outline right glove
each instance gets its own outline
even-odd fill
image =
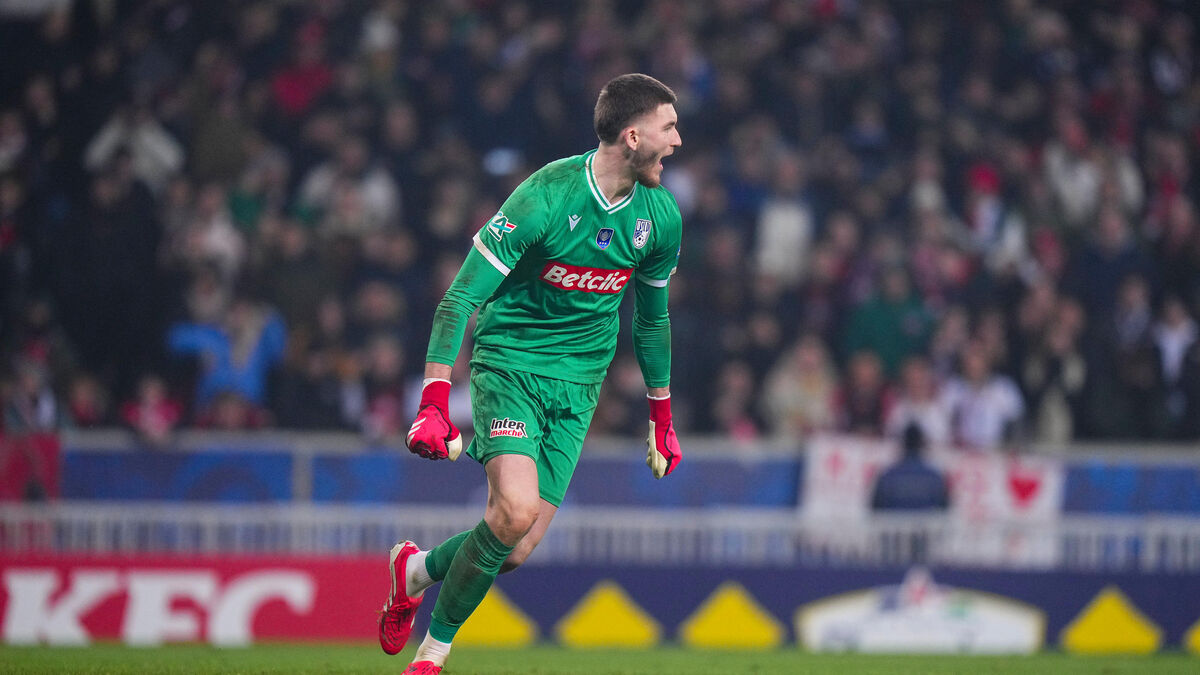
[[[410,451],[425,458],[436,460],[448,458],[452,461],[456,460],[462,451],[462,442],[460,432],[448,417],[448,399],[450,388],[450,381],[437,379],[428,382],[423,388],[417,416],[406,436],[406,444]]]

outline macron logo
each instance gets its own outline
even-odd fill
[[[542,280],[559,289],[611,294],[621,292],[630,278],[632,270],[611,270],[569,265],[561,263],[551,262],[544,267],[541,277]]]
[[[507,417],[503,419],[495,419],[491,420],[490,435],[491,438],[500,437],[506,437],[527,438],[525,422],[513,420]]]

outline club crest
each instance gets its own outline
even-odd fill
[[[635,248],[640,249],[644,247],[648,240],[652,225],[652,221],[648,219],[639,219],[636,220],[635,229],[633,237],[633,241]]]
[[[596,239],[596,245],[602,250],[607,248],[611,242],[614,232],[614,228],[601,228],[597,234]]]

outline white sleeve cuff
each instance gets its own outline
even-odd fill
[[[479,251],[492,266],[499,271],[502,275],[507,276],[511,272],[510,268],[503,264],[498,257],[485,246],[478,231],[473,238],[473,245],[475,249]]]

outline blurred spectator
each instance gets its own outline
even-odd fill
[[[901,369],[898,391],[894,402],[886,413],[885,430],[888,436],[900,438],[914,425],[928,444],[935,446],[946,446],[952,441],[951,426],[952,411],[946,396],[928,359],[922,356],[915,356],[907,359]]]
[[[192,135],[192,144],[190,152],[190,173],[201,181],[219,181],[225,183],[231,182],[240,175],[247,160],[247,146],[252,132],[241,118],[241,112],[238,99],[232,92],[224,92],[198,115],[196,127]]]
[[[1088,387],[1090,407],[1089,427],[1095,434],[1110,438],[1151,438],[1162,435],[1166,419],[1161,362],[1154,336],[1154,319],[1149,286],[1144,277],[1132,274],[1123,280],[1118,290],[1115,309],[1096,327],[1089,369],[1094,375]]]
[[[286,341],[286,327],[275,311],[243,296],[235,298],[223,325],[184,323],[174,325],[169,332],[169,344],[172,352],[179,355],[194,355],[200,359],[202,370],[195,397],[196,404],[202,409],[207,408],[219,394],[232,392],[238,400],[225,399],[226,410],[210,413],[207,419],[216,424],[233,416],[235,409],[242,405],[255,406],[264,404],[266,382],[269,372],[282,358]]]
[[[412,233],[404,228],[387,232],[374,233],[363,240],[363,252],[354,274],[353,285],[376,281],[384,282],[394,288],[404,289],[415,302],[428,290],[429,280],[424,273],[418,257],[420,248]]]
[[[1016,307],[1012,329],[1013,347],[1018,360],[1023,360],[1042,347],[1044,335],[1055,319],[1062,300],[1054,283],[1044,280],[1029,285]]]
[[[750,441],[759,437],[761,426],[754,412],[754,400],[753,395],[756,389],[756,383],[753,371],[744,361],[734,361],[724,365],[717,374],[713,385],[716,393],[708,417],[714,425],[713,432],[741,441]]]
[[[71,379],[67,390],[66,405],[69,424],[79,428],[91,428],[111,424],[109,395],[94,376],[82,372]]]
[[[834,341],[841,338],[841,320],[847,300],[847,290],[840,280],[840,260],[831,245],[818,245],[813,252],[810,278],[800,291],[799,321],[801,329],[817,333],[826,345],[837,343]]]
[[[913,240],[909,245],[909,254],[915,288],[931,313],[943,310],[947,305],[963,301],[974,270],[971,259],[963,248],[956,240],[965,239],[964,235],[955,233],[957,228],[946,213],[936,210],[923,210],[913,215]]]
[[[883,471],[877,478],[872,493],[871,506],[874,511],[926,511],[947,509],[949,504],[949,489],[945,476],[926,462],[923,457],[927,441],[919,425],[911,424],[903,428],[901,436],[902,455],[900,460]]]
[[[771,194],[765,201],[758,214],[756,262],[758,272],[773,277],[786,287],[794,287],[807,276],[810,250],[815,233],[814,215],[805,193],[805,166],[796,154],[785,154],[775,160]]]
[[[1007,373],[1013,372],[1011,360],[1012,354],[1009,343],[1007,319],[1004,309],[998,306],[990,306],[981,310],[976,318],[972,339],[982,345],[995,369],[1000,372]]]
[[[8,173],[21,167],[28,154],[29,148],[29,139],[19,111],[11,110],[0,110],[0,173]]]
[[[1200,340],[1200,331],[1195,320],[1188,312],[1187,308],[1177,296],[1168,296],[1164,301],[1159,316],[1153,328],[1153,336],[1160,360],[1160,377],[1165,389],[1165,404],[1167,416],[1167,436],[1171,438],[1195,438],[1200,435]]]
[[[1180,196],[1171,201],[1165,212],[1157,238],[1155,254],[1165,293],[1176,295],[1187,303],[1200,305],[1200,227],[1193,202],[1186,197]]]
[[[433,244],[439,247],[448,247],[454,243],[465,239],[464,235],[468,228],[478,228],[478,223],[473,220],[471,194],[476,190],[471,182],[458,173],[440,177],[434,185],[427,213],[427,230]]]
[[[13,340],[11,347],[13,352],[18,359],[25,359],[38,364],[47,369],[52,382],[64,385],[68,375],[78,367],[78,356],[64,329],[59,322],[51,302],[45,298],[30,299],[24,309],[21,321],[8,336]]]
[[[934,371],[940,379],[947,379],[955,373],[964,350],[970,338],[970,318],[965,306],[955,305],[947,309],[942,315],[934,332],[929,349],[929,354]]]
[[[4,401],[3,428],[6,434],[21,434],[53,431],[65,421],[58,402],[49,382],[48,372],[43,365],[21,358],[16,364],[15,381],[9,394]]]
[[[198,324],[219,324],[229,308],[232,298],[232,291],[222,277],[218,264],[214,261],[207,261],[198,265],[193,272],[184,300],[191,321]]]
[[[363,354],[364,368],[362,407],[359,419],[363,433],[371,440],[395,439],[409,427],[411,413],[405,403],[405,376],[404,367],[405,355],[399,342],[393,336],[377,335],[369,341]]]
[[[128,155],[119,155],[111,167],[91,178],[89,200],[68,228],[65,246],[58,251],[57,266],[62,266],[56,284],[59,314],[79,351],[81,363],[91,371],[110,379],[108,384],[117,392],[132,384],[135,374],[158,350],[162,335],[154,333],[161,328],[159,312],[162,288],[158,278],[156,262],[161,232],[155,217],[152,197],[142,182],[134,177]]]
[[[405,335],[406,329],[403,320],[407,313],[407,307],[405,299],[396,288],[382,281],[370,281],[363,284],[354,295],[347,335],[351,346],[356,348],[365,346],[372,337],[382,334],[400,338]]]
[[[333,284],[318,253],[311,244],[310,231],[297,222],[289,220],[283,222],[278,232],[278,246],[268,252],[262,267],[264,298],[278,309],[285,323],[294,330],[309,330],[315,322],[317,305],[324,291]]]
[[[274,405],[280,424],[295,428],[356,428],[361,420],[365,403],[361,380],[362,367],[347,343],[345,309],[337,296],[327,295],[320,300],[315,313],[315,325],[309,330],[299,330],[289,342],[289,356],[280,379]]]
[[[40,257],[41,251],[37,241],[25,241],[22,235],[32,228],[30,222],[32,215],[29,211],[23,183],[12,173],[0,173],[0,330],[6,334],[11,331],[18,319],[17,315],[25,296],[29,293],[32,278],[33,257]]]
[[[146,375],[139,381],[136,398],[125,402],[121,408],[121,420],[133,430],[142,441],[153,447],[164,447],[170,440],[176,428],[182,421],[182,406],[178,401],[170,397],[165,383],[162,378],[156,375]]]
[[[1005,375],[994,373],[992,358],[987,346],[977,341],[971,341],[966,345],[961,358],[961,374],[947,384],[947,397],[951,412],[951,432],[954,443],[960,447],[973,450],[996,450],[1011,437],[1015,428],[1023,421],[1025,406],[1019,390],[1013,381]]]
[[[1080,328],[1067,319],[1065,310],[1061,310],[1043,327],[1041,342],[1026,358],[1020,375],[1021,383],[1027,397],[1031,427],[1031,440],[1042,443],[1062,445],[1075,438],[1085,386],[1088,381],[1088,366],[1078,347]]]
[[[1064,281],[1064,290],[1079,298],[1089,315],[1097,319],[1103,319],[1117,303],[1118,288],[1129,275],[1139,275],[1148,280],[1152,266],[1150,261],[1140,249],[1126,218],[1117,208],[1107,207],[1102,209],[1097,219],[1095,233],[1075,254],[1069,264]]]
[[[1150,70],[1154,84],[1165,95],[1172,98],[1179,96],[1197,74],[1196,52],[1194,38],[1195,24],[1193,18],[1181,12],[1174,12],[1164,18],[1162,24],[1162,38],[1160,43],[1152,52],[1150,58]]]
[[[1044,161],[1047,179],[1053,190],[1063,219],[1071,232],[1078,232],[1095,217],[1107,192],[1110,196],[1108,206],[1129,215],[1141,207],[1143,195],[1142,187],[1136,167],[1128,156],[1094,145],[1081,117],[1073,113],[1062,112],[1055,121],[1055,137],[1046,147]]]
[[[198,189],[191,219],[179,234],[180,238],[174,243],[178,247],[177,254],[192,267],[211,262],[217,266],[224,284],[229,285],[239,276],[246,258],[246,241],[234,225],[229,209],[226,190],[220,183],[211,182]]]
[[[865,349],[877,354],[886,375],[897,372],[902,359],[925,350],[933,324],[933,318],[918,296],[912,292],[908,274],[903,268],[894,266],[882,271],[880,283],[881,289],[877,295],[857,309],[851,317],[845,340],[845,353],[852,354]]]
[[[834,406],[838,385],[836,370],[820,337],[814,334],[806,334],[781,358],[768,375],[761,402],[763,416],[776,436],[799,442],[812,432],[833,429],[836,422]]]
[[[398,224],[400,192],[392,177],[381,164],[373,163],[366,142],[359,136],[347,136],[338,143],[335,158],[318,165],[306,175],[300,188],[299,197],[301,204],[326,214],[321,229],[325,236],[344,235],[360,237],[369,232]]]
[[[199,428],[226,431],[242,431],[259,429],[269,426],[271,419],[269,413],[263,408],[248,400],[238,392],[229,390],[218,393],[207,408],[197,417],[196,424]]]
[[[881,359],[874,351],[864,350],[852,354],[846,369],[846,377],[835,398],[835,403],[839,429],[846,432],[876,436],[881,435],[884,428],[885,416],[890,404],[890,394]]]
[[[244,142],[247,156],[244,169],[229,193],[229,208],[236,226],[249,237],[256,234],[262,220],[268,217],[278,217],[284,210],[289,198],[288,189],[291,167],[288,156],[281,148],[273,145],[262,135],[251,131]]]
[[[126,152],[130,155],[134,175],[155,193],[161,192],[171,177],[184,167],[184,149],[159,122],[150,108],[145,105],[119,107],[87,146],[84,162],[90,171],[101,171],[121,153]]]
[[[293,62],[277,72],[272,81],[272,90],[277,108],[288,118],[296,118],[307,112],[333,82],[333,71],[326,62],[325,28],[315,17],[302,25],[294,35]]]

